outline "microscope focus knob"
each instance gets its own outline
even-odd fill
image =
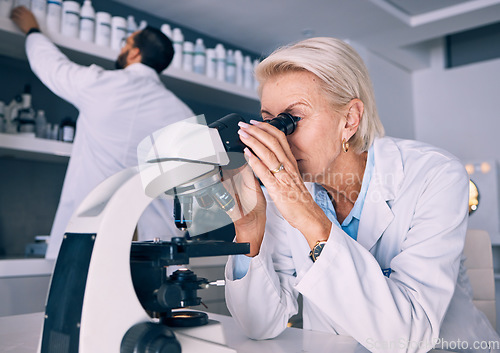
[[[135,325],[130,328],[122,339],[120,353],[181,353],[181,347],[174,334],[171,329],[163,325],[150,322],[144,322]]]

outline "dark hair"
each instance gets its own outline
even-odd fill
[[[134,37],[134,46],[140,49],[142,58],[141,62],[146,65],[154,69],[158,73],[160,73],[169,66],[173,58],[174,52],[173,44],[169,38],[158,29],[150,26],[148,26],[137,33]]]

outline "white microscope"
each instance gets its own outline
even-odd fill
[[[171,310],[201,304],[196,291],[207,287],[207,281],[188,270],[179,270],[166,277],[166,266],[188,264],[190,257],[213,256],[249,253],[249,244],[217,240],[204,241],[175,238],[169,241],[131,242],[139,217],[152,200],[166,194],[175,199],[174,216],[176,224],[181,229],[187,228],[191,220],[193,198],[204,208],[216,204],[226,212],[238,206],[221,178],[221,169],[236,169],[245,163],[242,152],[244,147],[237,134],[238,122],[243,120],[239,115],[231,114],[208,126],[199,123],[196,119],[172,124],[145,139],[138,148],[139,166],[121,171],[104,181],[91,192],[77,209],[67,227],[51,281],[39,353],[119,353],[233,352],[213,332],[215,325],[209,321],[204,313],[190,311],[180,312]],[[293,133],[299,118],[283,113],[269,122],[287,134]]]

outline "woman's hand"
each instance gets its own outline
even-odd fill
[[[291,225],[299,230],[305,237],[311,248],[320,240],[328,239],[331,227],[331,223],[321,209],[315,202],[305,185],[299,172],[296,160],[292,153],[285,135],[272,125],[251,120],[252,125],[241,123],[239,133],[241,141],[250,148],[245,148],[245,153],[248,163],[258,178],[262,181],[281,214]]]
[[[227,213],[233,221],[236,233],[236,241],[241,243],[246,242],[250,243],[250,253],[246,255],[252,257],[259,253],[261,244],[264,236],[266,217],[266,201],[259,183],[248,164],[236,170],[226,170],[223,174],[226,189],[230,189],[237,206]]]

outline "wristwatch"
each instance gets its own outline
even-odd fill
[[[317,241],[310,252],[309,255],[312,261],[315,262],[318,258],[320,255],[322,251],[324,246],[327,242],[326,240],[320,240],[322,241]]]

